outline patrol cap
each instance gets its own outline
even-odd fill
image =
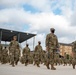
[[[41,44],[41,41],[39,41],[37,42]]]
[[[17,38],[17,36],[12,36],[15,38]]]
[[[54,28],[50,28],[51,31],[55,31],[55,29]]]
[[[29,46],[29,44],[26,44],[26,46]]]

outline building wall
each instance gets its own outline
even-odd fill
[[[64,56],[65,51],[66,53],[67,54],[72,55],[72,46],[68,45],[60,45],[60,55]]]

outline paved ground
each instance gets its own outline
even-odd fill
[[[35,66],[31,65],[28,65],[27,67],[22,64],[20,64],[15,67],[10,67],[12,66],[8,64],[2,65],[0,63],[0,75],[76,75],[76,69],[74,69],[73,71],[72,66],[61,66],[63,65],[59,66],[56,66],[57,70],[53,71],[52,70],[48,70],[44,65],[39,65],[42,67],[39,68]]]

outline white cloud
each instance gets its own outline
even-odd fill
[[[70,18],[71,24],[72,26],[76,26],[76,10],[73,14],[72,16],[71,14],[71,20]]]
[[[9,6],[9,8],[14,7],[21,7],[25,4],[31,5],[32,6],[37,9],[41,11],[46,11],[46,12],[54,10],[57,8],[61,9],[62,13],[65,14],[67,15],[65,16],[69,15],[65,13],[70,12],[68,13],[71,14],[71,10],[74,9],[75,11],[76,7],[75,9],[76,5],[76,1],[74,0],[0,0],[0,6],[4,8],[8,8]],[[67,11],[68,12],[66,12],[66,11]]]
[[[29,4],[37,8],[41,11],[51,11],[49,2],[51,1],[47,0],[30,0]]]
[[[31,5],[32,6],[37,9],[41,11],[50,11],[50,6],[49,2],[51,1],[47,0],[9,0],[11,1],[7,0],[0,0],[0,6],[2,6],[4,8],[8,7],[7,8],[13,7],[17,7],[18,8],[24,5],[25,4]]]
[[[22,9],[5,9],[0,11],[0,17],[1,15],[0,20],[0,24],[2,24],[1,27],[3,27],[7,25],[8,24],[12,24],[9,26],[16,27],[17,26],[19,28],[23,28],[24,25],[28,24],[30,27],[28,31],[32,32],[31,31],[33,32],[36,31],[39,33],[46,33],[50,31],[48,29],[52,27],[55,27],[58,33],[60,30],[62,34],[63,33],[67,35],[69,31],[70,33],[70,30],[72,34],[74,34],[76,33],[76,32],[74,33],[75,27],[71,27],[70,24],[69,20],[67,19],[65,19],[67,18],[61,15],[56,15],[52,13],[44,12],[34,14],[28,13],[30,12],[25,11]]]
[[[17,30],[22,30],[24,25],[28,24],[27,23],[27,18],[29,13],[24,11],[22,10],[24,9],[4,9],[0,11],[0,27],[2,28],[4,28],[2,27],[7,28],[11,29],[9,28],[13,29],[12,28],[14,29],[15,27],[15,30],[19,29]],[[26,16],[27,16],[27,17],[26,18]]]
[[[61,37],[60,39],[59,37],[59,42],[62,43],[68,43],[66,44],[71,43],[74,41],[75,41],[75,37],[73,37],[74,39],[67,37]]]
[[[3,8],[7,8],[10,7],[8,8],[13,7],[18,7],[25,2],[25,3],[29,0],[0,0],[0,6],[5,7]]]

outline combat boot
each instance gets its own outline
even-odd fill
[[[73,69],[75,69],[75,64],[73,64]]]
[[[25,63],[25,66],[27,66],[27,63]]]
[[[16,61],[15,64],[16,65],[19,63]]]
[[[38,63],[37,66],[38,67],[40,67]]]
[[[50,69],[49,64],[48,62],[46,65],[47,69]]]
[[[15,67],[14,62],[11,62],[12,67]]]
[[[12,63],[12,67],[15,67],[14,63],[13,65]]]
[[[51,70],[56,70],[56,69],[52,63],[51,66]]]

